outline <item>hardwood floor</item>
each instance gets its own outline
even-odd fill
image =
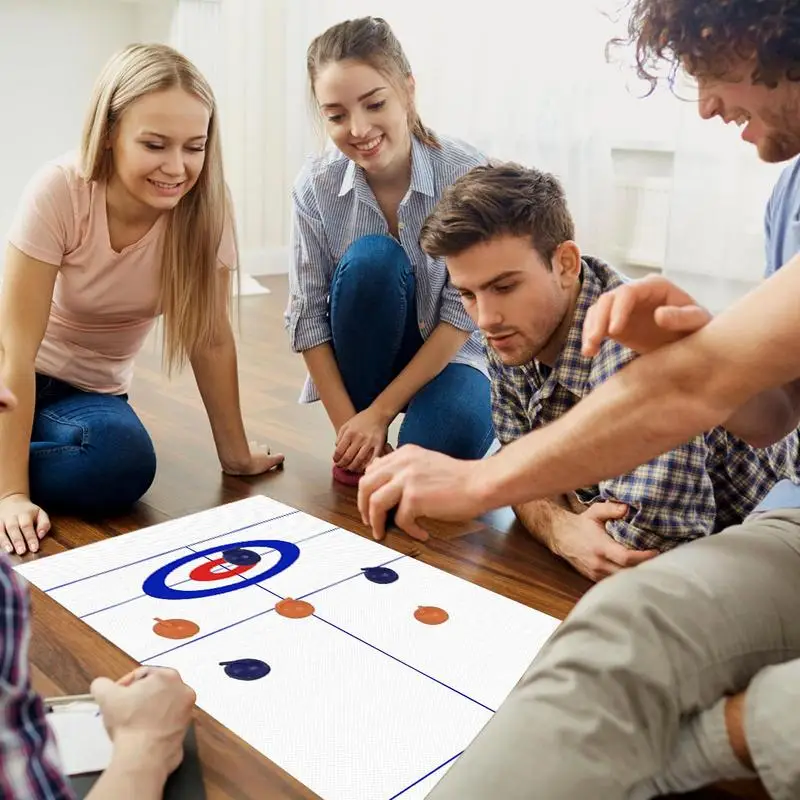
[[[190,371],[168,380],[161,372],[157,337],[153,337],[138,360],[131,401],[154,438],[160,464],[154,486],[128,516],[92,523],[66,518],[56,519],[54,532],[42,543],[45,556],[255,494],[264,494],[368,537],[354,504],[355,491],[331,482],[332,434],[321,404],[302,406],[296,402],[305,374],[302,358],[290,352],[283,329],[282,316],[287,290],[285,277],[265,279],[271,295],[241,298],[241,338],[239,350],[242,403],[249,435],[287,456],[284,470],[249,480],[221,475],[206,417]],[[384,543],[397,550],[562,619],[590,584],[530,538],[507,509],[465,525],[433,524],[434,538],[422,546],[394,531]],[[83,693],[98,673],[116,677],[127,671],[134,662],[40,592],[33,589],[34,629],[31,652],[36,687],[45,694]],[[316,797],[202,712],[197,712],[198,739],[209,799],[268,798],[275,800]],[[765,797],[750,786],[742,786],[735,797]],[[706,791],[695,798],[732,797],[721,791]]]

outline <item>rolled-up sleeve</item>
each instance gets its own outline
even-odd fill
[[[292,222],[291,257],[289,272],[289,300],[285,315],[285,323],[293,352],[302,352],[329,341],[332,337],[328,309],[328,299],[332,275],[332,263],[321,217],[317,208],[310,182],[301,178],[292,193],[293,208]]]

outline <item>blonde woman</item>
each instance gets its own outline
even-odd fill
[[[159,315],[163,315],[165,364],[169,370],[190,361],[209,419],[222,469],[229,474],[254,475],[278,466],[284,459],[249,446],[240,413],[235,343],[229,319],[231,279],[237,255],[233,221],[224,180],[215,100],[209,85],[190,62],[171,48],[159,45],[132,45],[114,56],[99,76],[86,120],[80,154],[46,164],[30,182],[10,231],[0,309],[1,376],[18,398],[17,408],[0,419],[0,544],[7,552],[35,551],[50,526],[47,510],[86,516],[110,513],[131,505],[147,491],[155,475],[156,459],[150,436],[127,401],[135,357]]]

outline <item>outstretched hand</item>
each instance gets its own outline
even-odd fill
[[[363,522],[372,528],[374,538],[381,540],[385,537],[387,513],[396,508],[395,524],[413,538],[423,541],[428,540],[429,534],[418,522],[419,518],[426,517],[446,521],[458,521],[470,519],[483,511],[479,504],[477,468],[482,462],[459,460],[412,445],[405,445],[389,455],[373,460],[359,484],[358,505]]]
[[[649,276],[643,279],[620,286],[610,292],[603,294],[587,313],[583,330],[583,352],[587,357],[596,355],[605,339],[610,338],[642,355],[692,334],[711,322],[712,314],[702,307],[685,291],[661,276]]]

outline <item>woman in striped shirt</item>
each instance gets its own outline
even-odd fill
[[[444,261],[428,257],[419,246],[419,230],[447,185],[486,159],[472,147],[434,134],[422,124],[414,104],[414,80],[401,46],[384,20],[370,17],[339,23],[313,40],[306,56],[312,94],[334,147],[307,162],[293,188],[293,253],[286,323],[294,352],[302,352],[310,374],[300,402],[321,399],[335,430],[334,478],[354,485],[370,461],[388,450],[387,429],[398,414],[405,412],[397,444],[412,443],[459,458],[482,458],[494,439],[490,408],[490,390],[481,340],[448,279]]]

